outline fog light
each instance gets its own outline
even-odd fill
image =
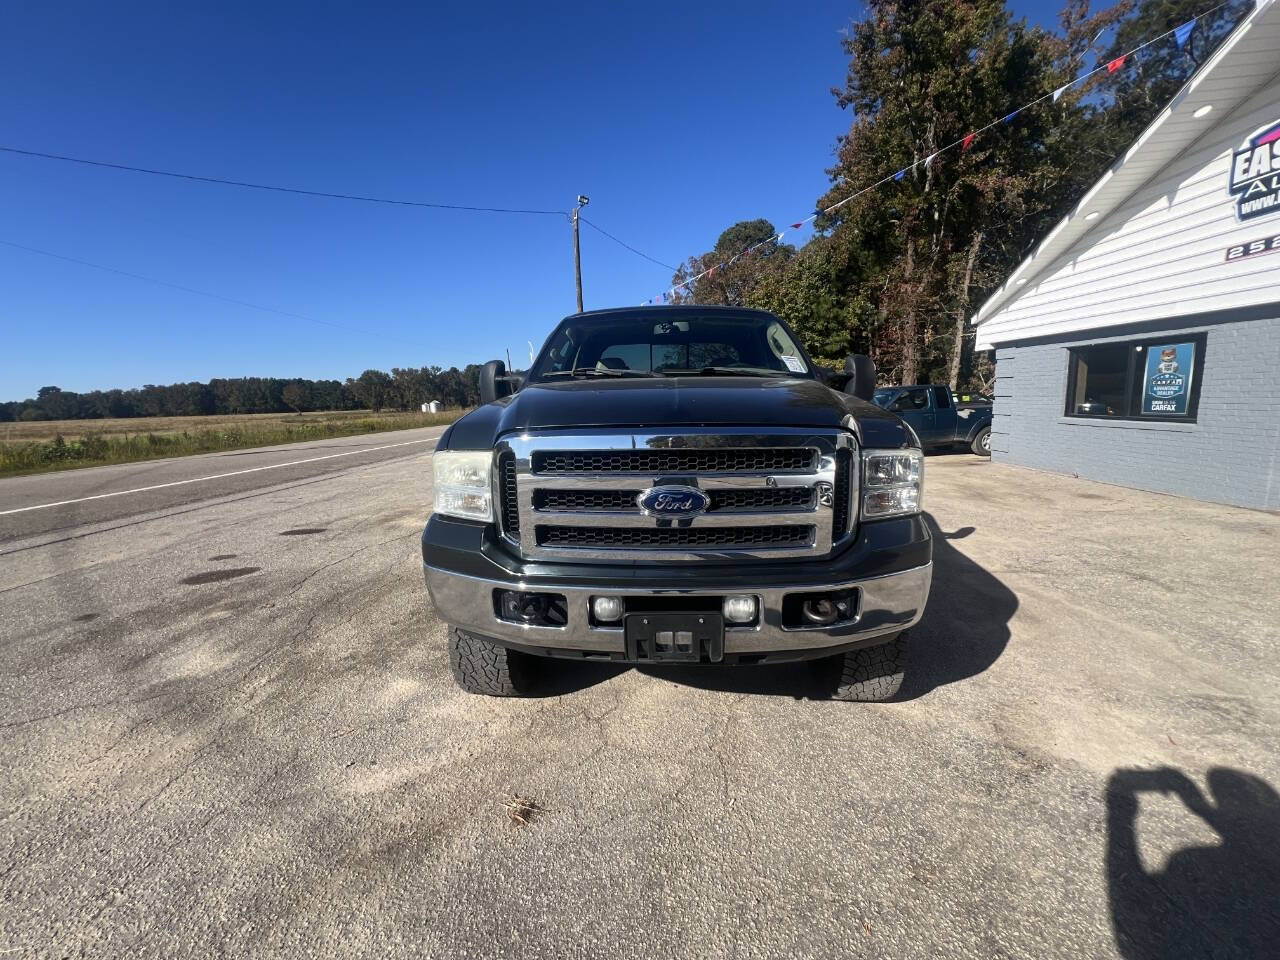
[[[749,595],[735,595],[726,597],[723,602],[722,612],[725,620],[734,623],[749,623],[755,620],[757,615],[757,606],[756,597]]]
[[[819,625],[828,625],[834,623],[838,615],[836,605],[827,597],[805,600],[802,610],[804,615],[810,622]]]
[[[548,600],[546,595],[537,593],[525,593],[514,591],[504,591],[501,598],[503,618],[510,620],[531,623],[545,620],[548,607]]]
[[[623,603],[621,597],[607,596],[599,596],[592,599],[592,611],[595,621],[604,623],[615,622],[621,619],[623,615]]]

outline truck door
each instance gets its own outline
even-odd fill
[[[936,385],[931,388],[934,402],[935,414],[934,434],[932,442],[937,443],[951,443],[956,441],[959,426],[957,413],[952,398],[950,390],[947,386]]]
[[[935,444],[936,418],[931,401],[931,389],[926,386],[905,388],[895,399],[889,409],[897,414],[915,430],[923,445],[928,446]]]

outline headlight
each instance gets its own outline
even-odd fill
[[[918,513],[922,507],[923,466],[922,452],[917,449],[893,450],[877,450],[869,449],[862,452],[863,474],[862,516],[865,520]]]
[[[445,515],[488,522],[493,520],[491,474],[493,455],[491,451],[437,451],[433,458],[435,512]]]

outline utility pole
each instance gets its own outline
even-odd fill
[[[579,231],[579,209],[589,204],[589,198],[583,195],[578,195],[577,204],[572,211],[572,218],[574,249],[575,275],[577,303],[577,309],[580,314],[583,310],[583,304]]]

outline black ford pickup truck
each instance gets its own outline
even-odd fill
[[[484,365],[481,382],[483,404],[444,432],[433,458],[435,508],[421,538],[424,571],[432,602],[446,624],[454,678],[468,691],[502,696],[526,693],[538,658],[602,659],[632,663],[758,663],[829,657],[829,694],[841,700],[881,700],[895,695],[904,677],[908,629],[922,617],[932,577],[932,543],[921,513],[924,465],[919,438],[898,416],[870,403],[875,372],[867,357],[850,357],[842,374],[819,373],[785,322],[765,311],[669,305],[590,312],[567,317],[553,332],[524,378],[507,374],[498,360]]]

